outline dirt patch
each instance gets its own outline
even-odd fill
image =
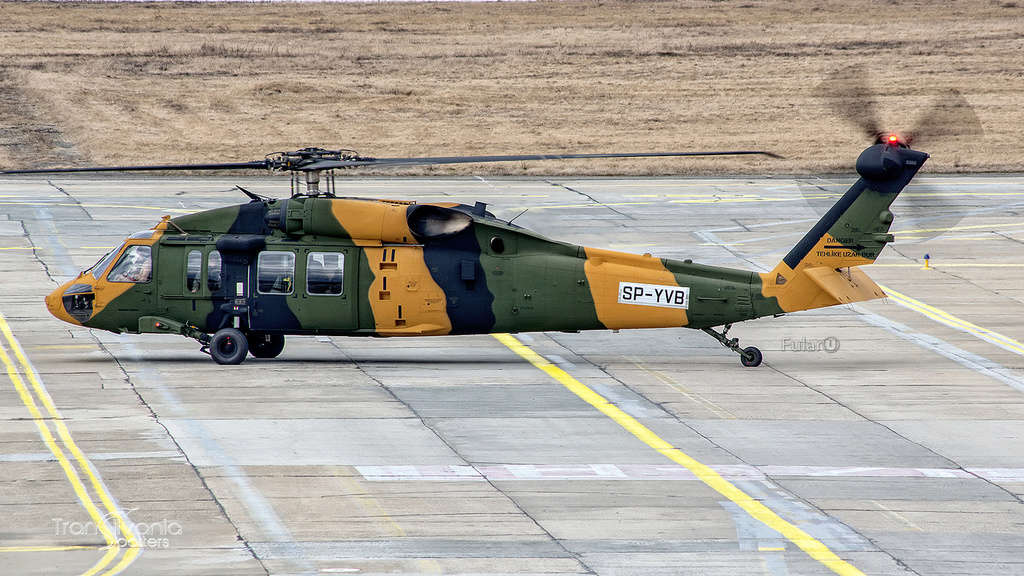
[[[43,166],[79,163],[209,162],[257,159],[267,152],[309,146],[344,147],[379,156],[764,148],[785,155],[785,161],[744,158],[557,162],[492,166],[454,166],[401,172],[428,174],[657,174],[830,172],[848,170],[865,141],[855,128],[837,119],[815,93],[815,87],[832,69],[862,63],[871,73],[886,125],[904,130],[942,89],[960,88],[974,107],[986,132],[982,139],[948,140],[932,147],[931,171],[1024,171],[1020,134],[1024,125],[1024,8],[1008,2],[884,3],[854,0],[846,2],[583,2],[483,4],[70,4],[4,3],[0,29],[0,152],[4,165]],[[65,153],[69,141],[79,156]]]
[[[82,161],[73,146],[62,134],[54,118],[50,117],[46,106],[41,106],[40,102],[30,100],[22,88],[23,81],[9,71],[0,69],[0,165],[6,166],[73,165]]]

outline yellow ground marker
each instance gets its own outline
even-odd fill
[[[893,231],[898,240],[901,235],[918,233],[935,232],[943,232],[985,229],[1003,227],[1008,227],[1021,226],[1020,222],[1012,222],[1008,223],[996,223],[972,225],[959,226],[940,228],[929,228],[902,230]]]
[[[945,263],[938,265],[928,264],[929,269],[959,267],[1006,268],[1019,268],[1024,267],[1024,263]],[[897,268],[921,268],[920,264],[912,263],[876,263],[871,264],[872,268],[880,268],[884,267]]]
[[[638,369],[648,373],[664,384],[676,391],[695,404],[712,412],[721,419],[736,419],[736,415],[697,393],[690,390],[667,375],[658,370],[653,369],[643,365],[640,360],[633,358],[626,358]]]
[[[93,349],[97,348],[97,344],[67,344],[65,345],[36,345],[31,348],[35,350],[54,350],[77,349]]]
[[[651,430],[560,368],[550,362],[509,334],[493,334],[495,338],[511,350],[554,379],[652,448],[688,470],[708,486],[740,507],[752,517],[773,529],[813,558],[841,576],[864,576],[860,570],[840,558],[822,543],[796,526],[781,518],[770,509],[723,478],[712,469],[689,456],[657,435]]]
[[[994,331],[969,322],[952,315],[945,311],[912,298],[885,286],[879,285],[886,294],[900,305],[917,312],[937,322],[973,335],[1008,351],[1024,356],[1024,344],[1016,340]]]
[[[104,537],[107,544],[104,556],[81,576],[111,576],[118,573],[128,566],[141,551],[137,538],[83,453],[74,441],[60,413],[41,383],[4,317],[0,313],[0,328],[7,346],[17,359],[22,369],[21,374],[4,346],[0,344],[0,358],[23,403],[29,410],[44,442],[58,461],[72,485],[73,489],[87,511],[97,529]],[[58,437],[77,462],[79,470],[89,479],[90,484],[105,508],[107,515],[102,515],[89,494],[77,470],[71,463],[47,426],[46,421],[52,422],[56,428]],[[119,554],[122,549],[116,536],[111,532],[108,522],[111,518],[116,520],[119,532],[126,543],[126,552],[119,562],[110,569],[104,570]],[[36,401],[37,397],[49,415],[43,416]],[[32,391],[25,384],[22,373],[28,378]]]
[[[176,208],[154,206],[110,204],[84,203],[60,203],[0,201],[0,205],[16,205],[50,207],[98,208],[118,208],[159,211],[164,212],[180,214],[192,214],[195,210]]]
[[[0,553],[23,552],[46,552],[57,551],[80,550],[95,550],[106,549],[106,546],[90,545],[69,545],[65,546],[18,546],[0,547]]]

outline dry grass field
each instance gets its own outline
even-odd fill
[[[0,3],[0,165],[32,167],[80,164],[250,160],[269,152],[311,145],[357,148],[362,154],[383,156],[575,151],[583,152],[755,148],[781,152],[787,159],[684,159],[465,166],[418,171],[439,174],[630,174],[787,173],[848,171],[865,141],[855,128],[836,118],[814,89],[830,71],[854,63],[868,67],[888,126],[906,129],[941,90],[960,88],[980,116],[986,135],[932,145],[930,171],[1018,171],[1024,169],[1024,3],[984,0],[964,2],[748,1],[631,2],[609,1],[460,4],[94,4]]]

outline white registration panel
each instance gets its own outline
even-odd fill
[[[685,287],[625,282],[619,282],[618,303],[684,309],[688,308],[689,294],[689,287]]]

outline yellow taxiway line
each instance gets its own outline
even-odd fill
[[[1024,344],[1007,336],[959,318],[940,309],[910,297],[885,286],[879,285],[886,294],[900,305],[917,312],[935,321],[958,330],[968,333],[1011,352],[1024,356]]]
[[[783,519],[770,509],[725,479],[708,466],[694,459],[657,435],[634,418],[509,334],[493,334],[495,338],[511,350],[554,379],[650,447],[688,470],[706,485],[737,505],[753,518],[774,530],[801,549],[811,557],[841,576],[864,576],[860,570],[842,559],[822,543],[798,527]]]
[[[12,332],[5,318],[0,313],[0,332],[3,336],[0,346],[0,359],[21,400],[28,410],[44,442],[58,462],[97,529],[103,536],[106,544],[104,556],[81,576],[111,576],[118,573],[128,566],[141,551],[138,539],[86,457],[74,441],[63,419]],[[93,500],[78,471],[89,479],[89,483],[103,505],[106,513],[102,514]],[[116,521],[117,529],[125,543],[123,547],[108,523],[112,520]],[[64,448],[58,444],[46,422],[52,422]],[[120,553],[122,549],[126,550],[120,561],[111,568],[107,568]],[[65,449],[71,454],[77,464],[77,469],[65,453]],[[45,408],[47,416],[40,410],[39,403]],[[25,382],[25,377],[31,385],[31,391]],[[18,360],[15,364],[12,354]]]

